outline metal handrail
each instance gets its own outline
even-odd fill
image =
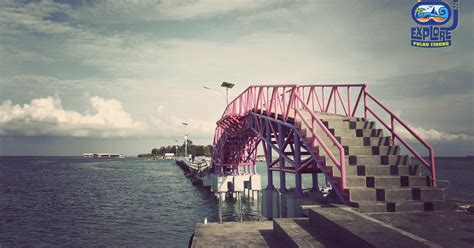
[[[326,153],[340,171],[341,173],[341,189],[346,189],[346,171],[345,156],[345,152],[343,147],[340,143],[316,115],[313,111],[311,111],[304,101],[300,97],[299,95],[296,95],[296,98],[300,101],[304,108],[306,108],[308,113],[310,113],[313,123],[316,122],[319,126],[331,140],[335,146],[337,146],[339,153],[339,161],[335,156],[315,130],[314,125],[309,125],[299,110],[295,108],[295,112],[301,117],[302,122],[304,122],[311,132],[312,136],[317,140],[319,145],[321,145]]]
[[[371,114],[384,126],[391,132],[392,136],[392,145],[394,145],[396,140],[399,140],[413,155],[419,159],[422,164],[430,170],[432,185],[434,187],[436,187],[437,183],[435,164],[434,149],[422,138],[407,124],[401,120],[398,116],[391,111],[377,99],[366,90],[364,91],[365,103],[365,108],[364,115],[367,116],[367,112]],[[396,121],[428,150],[430,158],[429,162],[427,161],[398,133],[395,127],[395,121]],[[391,121],[390,125],[381,119],[380,116],[376,114],[374,110],[368,106],[367,101],[367,97],[374,102],[387,113],[390,115],[390,119]]]

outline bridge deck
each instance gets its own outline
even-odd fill
[[[222,224],[214,223],[210,223],[206,224],[198,223],[195,230],[192,248],[193,247],[207,247],[205,248],[233,246],[234,247],[284,247],[279,244],[279,240],[275,236],[273,232],[273,221],[264,221],[260,222],[254,221],[247,221],[242,223],[236,222],[226,222]]]

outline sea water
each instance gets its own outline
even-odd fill
[[[174,161],[157,161],[134,158],[117,159],[113,160],[85,159],[81,157],[0,157],[0,246],[64,246],[68,245],[83,246],[135,246],[183,247],[187,245],[197,222],[204,222],[206,217],[209,222],[218,220],[218,201],[212,194],[202,187],[194,187]],[[437,160],[438,178],[449,180],[448,196],[474,201],[474,159],[446,158]],[[234,221],[239,219],[239,211],[234,201],[225,201],[223,207],[224,221]],[[250,200],[243,200],[244,221],[258,218],[257,204]],[[262,187],[267,184],[265,163],[259,163],[257,168],[262,177]],[[287,174],[287,187],[294,187],[294,176]],[[303,185],[311,187],[311,177],[304,175]],[[274,173],[274,183],[278,188],[278,173]],[[325,183],[321,177],[320,184]]]

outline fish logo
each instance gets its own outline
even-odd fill
[[[447,3],[443,2],[419,2],[413,6],[412,10],[412,14],[413,20],[417,23],[421,25],[440,25],[444,24],[448,22],[451,16],[451,11],[450,7]]]

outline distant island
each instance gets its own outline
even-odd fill
[[[159,148],[153,148],[150,153],[138,154],[138,158],[156,158],[163,157],[167,154],[173,153],[175,156],[179,157],[179,156],[183,157],[185,152],[185,146],[183,141],[183,144],[179,146],[174,145],[162,146]],[[196,156],[203,156],[210,157],[212,154],[212,145],[194,145],[192,141],[188,139],[187,153]]]

